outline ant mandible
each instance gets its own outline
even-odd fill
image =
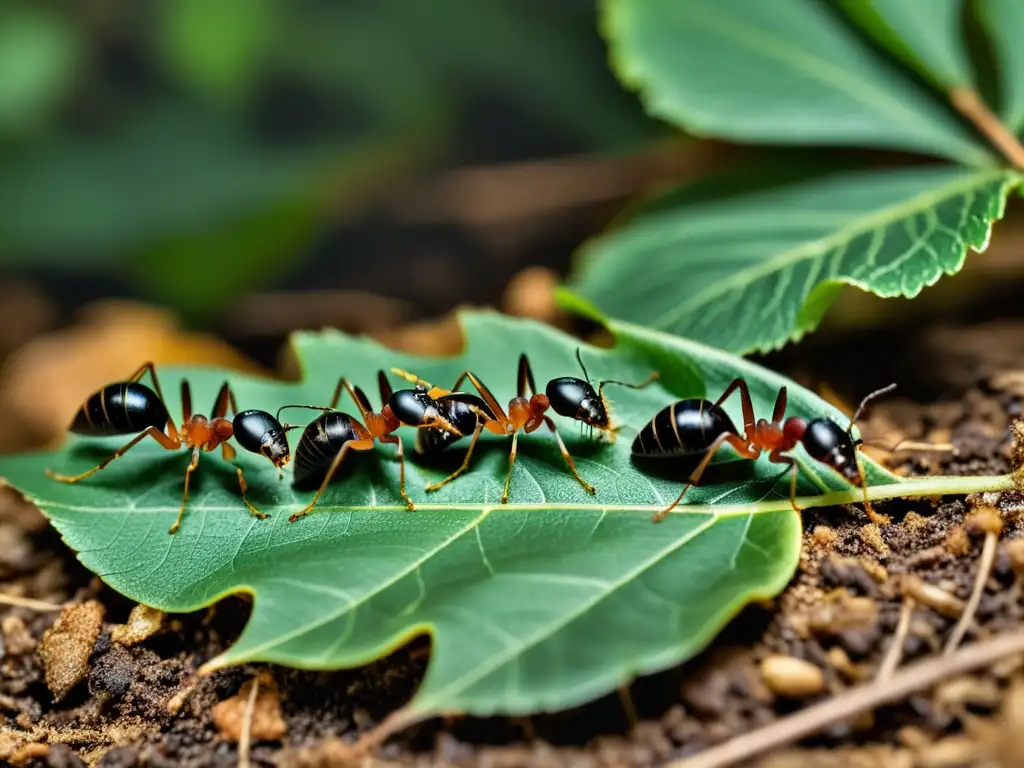
[[[811,458],[835,470],[847,481],[862,488],[866,513],[873,522],[884,522],[888,519],[875,513],[868,498],[866,481],[857,455],[857,448],[861,441],[852,437],[853,424],[869,401],[894,389],[895,383],[873,392],[861,401],[846,430],[827,417],[810,421],[794,416],[786,417],[787,387],[780,387],[770,423],[762,418],[755,422],[752,402],[745,379],[737,377],[714,403],[698,398],[683,400],[665,407],[636,435],[631,452],[636,457],[675,457],[704,453],[703,458],[693,471],[679,496],[667,507],[654,515],[653,520],[659,522],[679,504],[691,486],[697,484],[718,449],[727,442],[744,459],[754,460],[767,451],[771,462],[790,465],[790,501],[795,511],[801,511],[796,502],[796,484],[798,469],[795,459],[788,454],[800,443]],[[743,417],[743,436],[720,405],[737,388],[740,392]]]
[[[192,413],[191,390],[187,379],[181,382],[183,423],[178,429],[169,414],[153,362],[146,362],[127,381],[111,384],[90,395],[75,412],[69,431],[92,438],[139,433],[126,444],[93,468],[79,475],[69,476],[45,469],[47,476],[59,482],[77,483],[100,471],[148,436],[169,451],[184,447],[192,451],[191,460],[186,470],[182,502],[175,522],[168,532],[173,535],[179,529],[188,500],[190,479],[202,452],[212,452],[220,446],[224,460],[233,461],[237,453],[226,441],[237,435],[239,444],[246,450],[263,455],[280,470],[289,461],[290,455],[284,427],[269,413],[253,409],[237,414],[234,396],[227,382],[223,384],[215,400],[211,418]],[[247,486],[242,468],[235,466],[243,502],[253,515],[262,519],[270,516],[256,509],[246,498]],[[156,392],[139,381],[148,370]],[[225,418],[229,405],[235,416],[232,422]]]
[[[600,382],[598,392],[593,389],[578,349],[577,358],[587,378],[563,377],[551,380],[544,394],[538,393],[531,367],[527,355],[523,354],[519,358],[517,396],[509,401],[507,414],[487,387],[471,371],[464,371],[457,379],[451,390],[440,389],[404,370],[393,368],[392,372],[417,385],[418,394],[424,407],[433,407],[445,422],[448,435],[442,435],[436,428],[424,427],[413,420],[404,423],[420,427],[424,439],[416,441],[420,452],[437,453],[472,430],[471,441],[461,466],[440,482],[427,486],[427,492],[436,491],[459,476],[468,468],[474,449],[483,429],[499,435],[512,436],[508,470],[501,501],[507,503],[520,432],[528,434],[546,425],[555,436],[560,452],[574,478],[592,495],[597,491],[580,476],[553,420],[545,412],[550,408],[560,415],[569,417],[606,432],[614,438],[616,428],[611,426],[608,406],[603,394],[604,385],[612,383],[636,389],[643,388],[658,377],[654,372],[648,380],[638,385],[609,380]],[[468,378],[483,399],[456,390]],[[404,410],[392,408],[401,418]]]
[[[375,442],[395,444],[400,465],[400,494],[410,511],[415,511],[415,505],[405,490],[404,444],[400,436],[393,434],[402,424],[390,408],[389,402],[392,397],[392,390],[383,371],[378,371],[378,378],[382,407],[381,412],[374,412],[364,392],[343,377],[339,380],[329,406],[293,405],[282,406],[277,413],[278,419],[283,410],[290,408],[308,408],[325,412],[306,426],[296,448],[294,481],[299,484],[320,473],[325,474],[316,494],[306,507],[290,516],[289,522],[294,522],[312,511],[349,451],[372,451]],[[336,410],[344,391],[349,393],[360,412],[362,422],[349,414]]]

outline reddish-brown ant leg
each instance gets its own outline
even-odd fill
[[[468,468],[475,447],[486,422],[479,420],[478,421],[463,461],[459,468],[447,477],[436,483],[428,485],[425,490],[428,492],[434,492],[455,479],[460,475]]]
[[[183,379],[181,383],[181,391],[182,413],[183,424],[188,424],[192,416],[192,402],[190,385],[187,380]]]
[[[146,437],[151,437],[163,447],[168,450],[178,450],[181,446],[181,442],[177,439],[166,435],[154,427],[150,427],[137,435],[125,445],[92,469],[75,476],[69,476],[56,473],[49,469],[45,469],[45,474],[53,480],[70,484],[77,483],[85,479],[108,466],[111,462],[120,457]]]
[[[332,462],[317,492],[312,500],[306,507],[290,516],[289,521],[293,523],[300,518],[306,515],[313,509],[347,454],[351,451],[368,451],[373,450],[375,442],[373,438],[368,437],[363,439],[351,440],[345,443]]]
[[[157,375],[154,363],[150,361],[145,363],[127,380],[131,383],[140,381],[145,372],[148,370],[154,385],[154,389],[160,400],[166,403]]]
[[[790,499],[792,507],[798,513],[802,512],[796,501],[796,485],[798,477],[799,468],[797,462],[791,457],[781,453],[782,449],[777,448],[769,453],[769,461],[775,463],[790,465]]]
[[[584,488],[588,493],[592,495],[596,494],[596,489],[582,478],[577,469],[574,461],[568,451],[554,421],[550,417],[544,416],[543,420],[555,437],[561,454],[567,465],[575,478]]]
[[[660,522],[680,503],[690,487],[698,483],[714,455],[724,444],[728,443],[744,458],[753,460],[759,457],[761,450],[755,445],[751,445],[743,438],[733,433],[726,432],[721,434],[712,442],[702,460],[691,474],[688,481],[679,495],[668,507],[655,514],[652,519],[653,522]]]
[[[400,464],[400,495],[406,503],[409,511],[415,511],[415,505],[405,490],[405,471],[404,446],[401,437],[397,435],[386,434],[378,437],[380,442],[394,444],[398,447],[396,455]]]
[[[860,483],[864,498],[863,502],[866,514],[872,522],[878,525],[888,525],[891,521],[890,516],[875,512],[869,498],[866,479],[860,460],[859,452],[855,448],[855,459],[857,466]]]
[[[743,426],[745,437],[749,443],[753,443],[755,426],[754,411],[752,401],[747,384],[741,376],[733,380],[714,404],[716,406],[720,406],[732,392],[738,389],[740,392],[741,404],[743,416]]]
[[[200,449],[198,446],[193,449],[192,456],[190,463],[186,469],[183,496],[181,506],[175,522],[169,530],[169,534],[174,535],[179,529],[188,500],[190,479],[192,474],[198,465],[200,454]]]
[[[513,433],[509,457],[509,463],[505,482],[501,499],[501,503],[504,504],[508,501],[509,490],[517,452],[517,447],[519,432],[518,430]]]
[[[247,499],[247,493],[248,489],[242,468],[236,466],[236,473],[243,502],[249,510],[251,514],[260,519],[266,519],[271,515],[261,512],[250,503]],[[236,457],[236,450],[226,442],[221,444],[222,458],[231,463]]]
[[[787,406],[787,387],[785,386],[780,388],[773,411],[772,420],[772,424],[779,424],[784,418]]]
[[[454,392],[466,377],[467,377],[490,409],[498,423],[506,430],[510,419],[500,405],[487,386],[470,371],[464,371],[458,378],[453,388]]]

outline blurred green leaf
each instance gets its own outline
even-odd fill
[[[999,170],[975,171],[948,166],[866,172],[847,172],[711,201],[694,200],[637,217],[633,222],[586,245],[570,286],[605,314],[691,338],[736,353],[773,350],[813,329],[845,284],[886,297],[911,296],[963,266],[968,248],[985,249],[993,221],[1001,217],[1009,188],[1021,182],[1017,173]]]
[[[34,128],[48,113],[71,82],[79,55],[81,42],[64,19],[40,8],[15,6],[0,7],[0,133],[18,133]]]
[[[261,65],[273,43],[276,26],[279,22],[279,0],[162,0],[158,5],[157,31],[160,51],[167,68],[187,85],[220,101],[235,103],[247,96]]]
[[[991,164],[992,156],[937,98],[921,89],[901,71],[878,56],[827,7],[811,0],[774,0],[765,3],[742,0],[690,0],[672,3],[655,0],[604,0],[604,28],[620,78],[639,90],[649,112],[699,134],[743,141],[794,144],[849,144],[915,150],[946,156],[968,164]]]
[[[927,79],[946,90],[958,87],[971,87],[973,82],[972,68],[965,48],[961,21],[963,9],[963,0],[928,0],[924,2],[912,0],[842,0],[843,8],[858,24],[899,57],[915,68]]]
[[[979,18],[991,37],[996,61],[996,69],[1001,81],[1000,104],[999,114],[1013,132],[1020,133],[1024,127],[1024,34],[1024,3],[1019,0],[977,0]]]

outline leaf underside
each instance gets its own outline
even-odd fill
[[[688,203],[643,216],[585,246],[569,287],[608,315],[684,336],[737,353],[773,350],[815,328],[842,285],[852,285],[883,297],[912,297],[945,274],[955,274],[963,265],[968,247],[980,252],[986,247],[992,223],[1002,216],[1008,189],[1019,181],[1015,173],[995,170],[973,171],[951,167],[927,167],[865,172],[844,172],[715,201]]]
[[[409,490],[421,508],[407,512],[396,493],[398,468],[390,445],[357,459],[351,475],[331,487],[315,513],[291,525],[286,521],[311,495],[291,489],[289,468],[282,479],[263,459],[240,453],[254,502],[273,518],[257,521],[240,506],[232,469],[217,456],[203,456],[187,514],[177,536],[166,533],[178,510],[186,453],[166,453],[147,441],[86,482],[71,487],[44,478],[43,468],[80,472],[102,455],[89,440],[70,440],[59,452],[3,458],[0,474],[44,511],[85,565],[129,598],[169,611],[193,611],[233,592],[254,594],[253,614],[240,639],[217,664],[264,660],[310,669],[363,665],[424,631],[433,635],[433,658],[411,712],[524,713],[567,707],[612,690],[636,674],[674,665],[698,652],[744,603],[782,590],[797,564],[801,529],[776,464],[727,462],[660,526],[648,518],[679,492],[679,480],[641,472],[630,462],[629,448],[636,431],[661,407],[681,397],[720,392],[735,375],[747,376],[759,414],[768,414],[783,378],[743,360],[681,340],[619,323],[614,350],[583,349],[591,376],[640,381],[657,369],[662,380],[642,391],[609,388],[616,421],[625,425],[614,446],[579,437],[571,423],[558,419],[582,474],[598,488],[597,498],[587,495],[565,471],[550,435],[541,431],[521,439],[510,505],[498,504],[509,443],[487,439],[470,474],[429,497],[421,489],[455,466],[409,465]],[[341,373],[372,393],[377,369],[400,365],[444,386],[468,365],[504,400],[513,395],[517,352],[528,351],[539,382],[576,372],[574,339],[539,324],[482,312],[462,315],[467,344],[465,356],[448,359],[413,358],[339,333],[300,334],[293,341],[305,374],[297,385],[230,375],[241,408],[273,409],[283,403],[324,403]],[[226,372],[212,369],[163,370],[163,390],[176,392],[179,378],[187,372],[197,405],[212,399]],[[809,392],[789,383],[790,412],[808,417],[839,413]],[[741,503],[780,497],[777,512],[716,514],[711,502]],[[826,472],[816,481],[840,489],[844,483]],[[879,483],[893,478],[866,461]],[[738,400],[725,405],[739,422]],[[818,487],[802,476],[802,492]]]

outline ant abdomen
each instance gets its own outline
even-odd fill
[[[360,439],[366,436],[357,431],[353,417],[346,413],[338,411],[332,411],[323,414],[306,426],[296,448],[294,459],[294,482],[300,486],[315,477],[322,476],[328,469],[346,442]]]
[[[290,451],[285,429],[276,417],[265,411],[253,409],[238,413],[233,420],[234,437],[240,446],[249,452],[265,455],[276,467],[283,467],[290,460]]]
[[[138,433],[150,427],[162,430],[168,422],[168,413],[160,397],[152,389],[138,382],[122,382],[109,385],[88,397],[75,414],[69,429],[76,434],[97,437]]]
[[[675,402],[659,411],[638,433],[632,445],[632,455],[640,457],[669,458],[704,453],[722,433],[736,433],[736,429],[731,419],[723,409],[712,402],[701,398],[692,398]]]

